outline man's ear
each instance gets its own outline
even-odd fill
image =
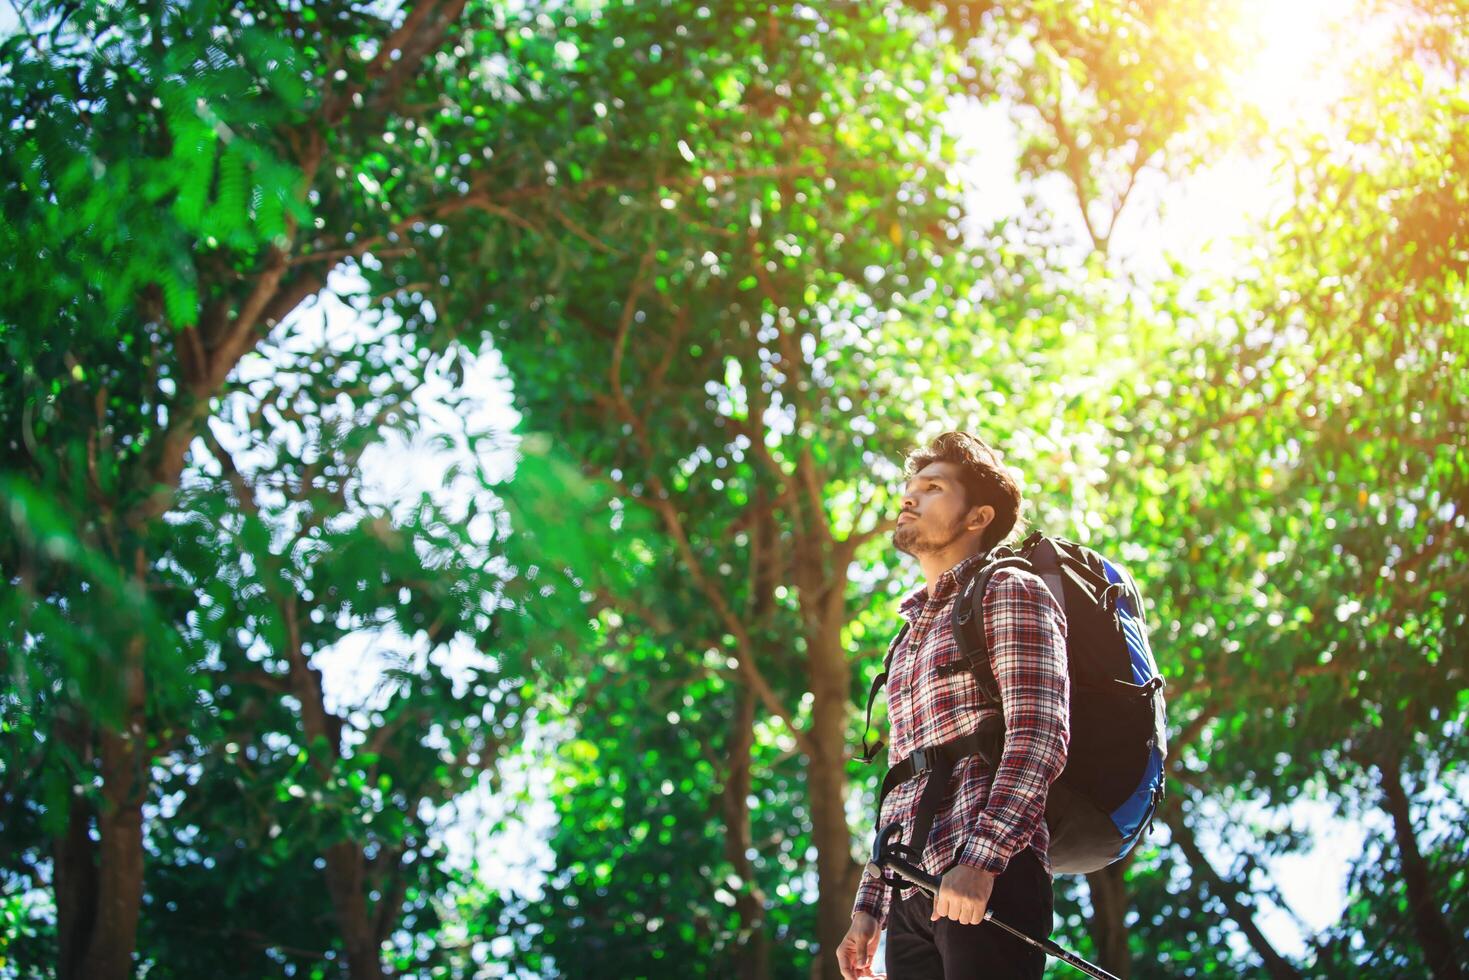
[[[968,522],[968,530],[981,530],[986,527],[992,522],[995,516],[995,510],[993,506],[987,505],[982,505],[973,509],[973,516]]]

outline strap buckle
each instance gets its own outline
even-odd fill
[[[908,760],[912,765],[912,776],[916,777],[931,771],[933,762],[932,753],[926,753],[924,749],[917,749],[908,756]]]

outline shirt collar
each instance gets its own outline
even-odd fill
[[[900,612],[904,619],[911,622],[916,618],[930,601],[939,602],[946,599],[958,589],[961,578],[967,574],[968,570],[984,557],[980,552],[963,559],[945,571],[936,582],[933,595],[929,596],[926,585],[918,588],[904,599],[900,605]]]

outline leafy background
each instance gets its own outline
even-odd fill
[[[1461,976],[1469,966],[1464,759],[1469,469],[1469,95],[1469,7],[1459,0],[909,3],[225,3],[16,2],[0,21],[0,433],[0,668],[0,971],[13,976],[831,976],[870,829],[877,774],[855,764],[856,711],[916,574],[888,546],[904,450],[948,427],[980,431],[1022,472],[1034,523],[1115,554],[1141,581],[1170,699],[1169,796],[1152,835],[1124,865],[1058,884],[1057,938],[1122,976]]]

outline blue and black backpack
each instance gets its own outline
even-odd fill
[[[1130,573],[1083,545],[1035,532],[1016,549],[999,548],[972,577],[954,604],[954,631],[984,698],[998,706],[999,694],[991,666],[980,613],[983,593],[991,575],[1001,567],[1024,567],[1043,579],[1065,614],[1070,684],[1070,736],[1067,765],[1049,790],[1046,817],[1051,836],[1050,859],[1055,873],[1094,872],[1124,857],[1150,823],[1163,794],[1166,741],[1163,683],[1149,646],[1141,594]]]
[[[999,547],[969,577],[953,606],[952,625],[965,664],[975,677],[984,707],[1001,707],[983,627],[982,600],[991,576],[1002,568],[1024,568],[1043,579],[1066,616],[1068,670],[1070,681],[1070,734],[1067,764],[1049,790],[1046,814],[1050,835],[1049,855],[1054,873],[1090,873],[1126,856],[1149,825],[1163,794],[1166,742],[1163,685],[1148,642],[1142,596],[1128,571],[1079,543],[1034,532],[1016,548]],[[882,795],[921,772],[933,772],[947,784],[947,772],[962,755],[979,754],[996,765],[1003,745],[1003,712],[975,733],[947,745],[928,747],[893,767],[884,781]],[[920,856],[940,790],[936,785],[934,799],[921,801],[910,857]],[[869,692],[868,711],[884,677],[885,669]],[[880,742],[863,755],[870,762]],[[902,636],[902,631],[889,647],[889,658]]]

